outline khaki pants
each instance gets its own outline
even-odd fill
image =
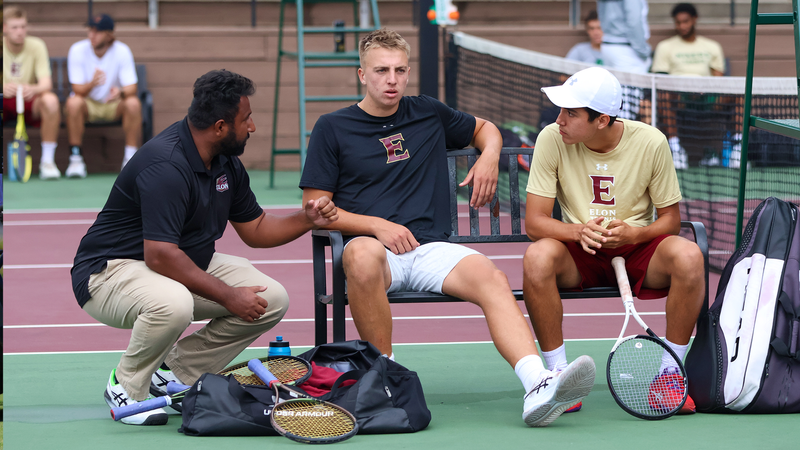
[[[254,322],[245,322],[217,303],[191,293],[185,286],[148,268],[143,261],[123,259],[110,260],[105,270],[89,278],[90,299],[83,309],[96,320],[116,328],[132,329],[130,342],[117,367],[116,375],[118,380],[133,399],[140,401],[148,397],[151,377],[163,360],[183,383],[192,384],[205,372],[215,373],[224,368],[260,335],[274,327],[283,317],[288,307],[288,295],[282,285],[254,268],[246,258],[214,253],[207,272],[231,286],[269,286],[266,291],[258,294],[268,301],[267,312]],[[201,329],[178,340],[192,320],[212,319]]]

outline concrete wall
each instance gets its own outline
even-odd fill
[[[161,2],[161,25],[157,30],[146,27],[146,2],[95,2],[94,12],[110,12],[119,21],[116,36],[131,47],[137,62],[147,64],[149,89],[153,92],[155,107],[154,132],[158,133],[170,124],[183,118],[191,100],[191,87],[196,78],[209,70],[223,68],[241,73],[257,82],[258,90],[252,101],[257,131],[252,135],[243,159],[248,168],[268,169],[278,40],[278,30],[274,20],[277,4],[259,3],[259,27],[249,28],[249,2],[201,2],[193,3]],[[468,2],[463,11],[459,30],[497,41],[550,54],[563,55],[574,44],[584,39],[584,32],[564,24],[503,24],[500,19],[516,12],[515,16],[565,17],[567,2],[538,3],[537,12],[529,12],[530,2],[484,2]],[[32,23],[30,33],[45,39],[52,56],[66,56],[70,45],[86,36],[81,24],[86,18],[85,3],[24,3]],[[756,76],[795,76],[791,27],[773,26],[759,31]],[[286,61],[283,66],[280,95],[280,121],[278,125],[278,148],[298,147],[297,63]],[[84,145],[90,172],[117,171],[122,158],[123,139],[121,129],[88,129]],[[744,75],[746,65],[747,26],[711,25],[699,26],[700,33],[720,41],[731,62],[733,75]],[[307,76],[307,95],[355,94],[357,79],[353,68],[309,69]],[[405,35],[412,47],[412,68],[419,65],[414,55],[419,47],[408,2],[381,2],[381,20]],[[352,18],[352,11],[339,5],[314,5],[308,8],[306,16],[310,23],[330,24],[332,20]],[[307,38],[306,51],[331,51],[333,44],[332,37],[325,35]],[[347,104],[313,103],[309,105],[308,123],[310,128],[319,115]],[[56,162],[63,170],[67,164],[66,132],[62,130]],[[652,25],[652,44],[672,34],[672,25]],[[300,163],[295,155],[280,156],[275,166],[279,169],[297,169]],[[488,24],[467,20],[477,9],[485,20],[492,10],[499,18]],[[285,48],[293,49],[296,45],[295,28],[286,28]],[[38,169],[38,130],[30,130],[35,165]],[[417,94],[418,81],[413,69],[408,94]],[[218,17],[220,22],[212,26],[203,24],[210,17]],[[295,8],[288,8],[286,20],[294,20]],[[3,141],[9,140],[12,132],[6,128]],[[72,24],[55,24],[55,18]],[[346,46],[353,48],[355,43],[349,38]]]

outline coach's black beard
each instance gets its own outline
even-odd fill
[[[237,142],[235,133],[231,131],[227,135],[224,140],[217,144],[217,154],[227,156],[239,156],[243,154],[245,148],[246,142],[249,138],[249,132],[245,139]]]

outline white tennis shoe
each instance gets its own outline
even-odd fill
[[[547,370],[543,371],[535,387],[530,390],[524,398],[524,406],[523,419],[528,426],[535,427],[543,427],[549,425],[568,409],[581,402],[583,398],[589,394],[594,384],[595,376],[595,364],[591,357],[584,355],[569,364],[565,370],[557,372]]]
[[[126,391],[117,381],[115,374],[116,369],[113,369],[110,375],[107,387],[104,392],[104,397],[108,405],[113,408],[129,405],[137,403],[137,401],[130,398]],[[133,415],[120,419],[120,422],[133,425],[165,425],[168,420],[168,414],[161,408]]]
[[[87,169],[83,157],[80,155],[70,155],[70,161],[69,165],[64,175],[68,178],[86,178],[87,174]]]
[[[184,384],[174,374],[171,370],[164,370],[160,368],[151,376],[150,394],[157,397],[161,396],[168,395],[167,389],[166,387],[169,382],[175,382],[179,384]],[[182,407],[180,401],[177,401],[169,406],[178,413],[182,412]]]
[[[55,163],[50,162],[50,163],[41,162],[39,168],[39,179],[44,180],[59,179],[61,176],[61,174]]]

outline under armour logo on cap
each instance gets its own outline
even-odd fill
[[[600,67],[591,67],[578,72],[570,77],[563,85],[559,86],[544,87],[540,89],[545,93],[552,103],[561,108],[589,108],[600,113],[615,117],[619,115],[622,102],[622,96],[621,85],[614,75],[607,70]]]

